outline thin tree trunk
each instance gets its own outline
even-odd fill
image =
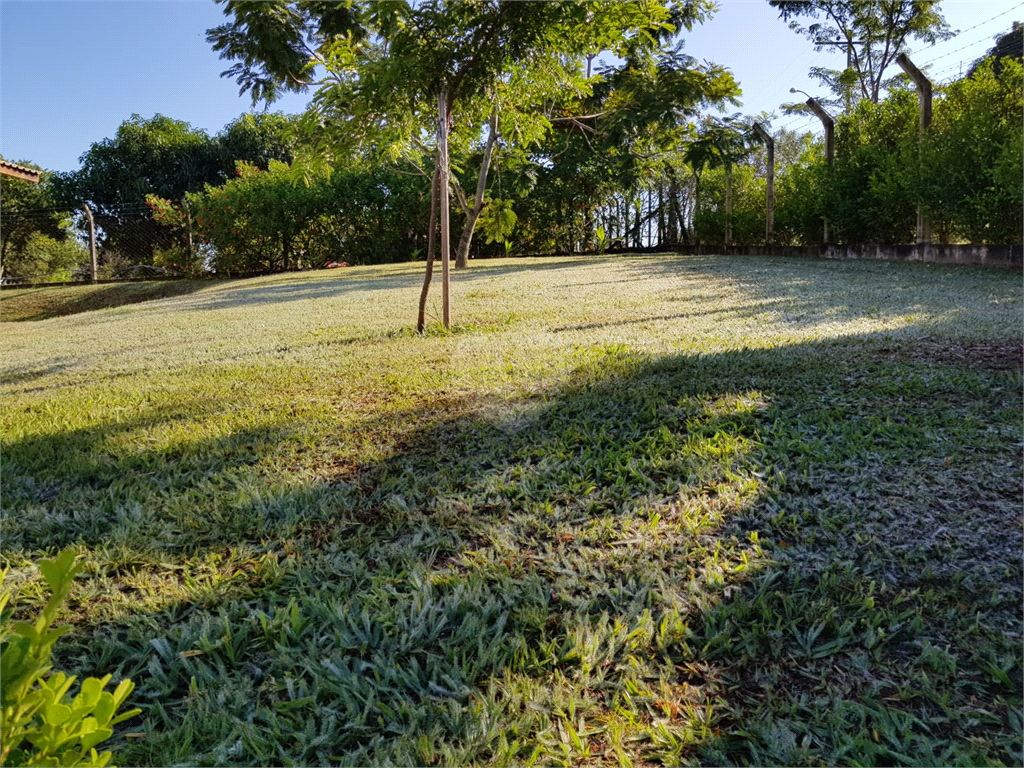
[[[671,166],[667,166],[667,170],[669,178],[669,188],[668,233],[668,240],[670,244],[675,244],[678,240],[679,223],[677,214],[678,210],[678,191],[675,173]]]
[[[489,134],[486,141],[483,159],[481,166],[473,205],[466,213],[467,217],[456,253],[455,268],[460,269],[468,266],[469,252],[476,224],[484,206],[483,200],[486,189],[487,177],[492,156],[497,137],[497,109],[491,111],[489,122]]]
[[[700,176],[695,174],[694,198],[693,219],[693,223],[694,241],[696,245],[700,245],[700,238],[697,229],[697,219],[699,215],[700,195]]]
[[[658,204],[657,213],[657,245],[660,250],[665,239],[664,190],[664,183],[659,183],[657,190]]]
[[[732,168],[731,163],[727,163],[725,174],[725,224],[724,243],[727,247],[732,245]]]
[[[450,328],[450,290],[449,193],[448,122],[447,95],[443,88],[439,95],[438,134],[439,198],[440,239],[442,270],[442,322],[446,330]]]
[[[435,256],[437,221],[439,169],[440,164],[439,160],[435,158],[435,167],[432,179],[431,193],[430,216],[428,230],[427,261],[424,282],[420,296],[417,321],[417,332],[423,334],[425,327],[425,313],[427,298],[432,277],[433,263]]]
[[[630,250],[630,202],[625,193],[623,193],[623,249],[627,251]]]

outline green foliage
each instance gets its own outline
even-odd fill
[[[845,97],[852,97],[854,102],[864,99],[878,103],[882,92],[889,83],[884,75],[911,39],[931,43],[950,38],[952,34],[939,10],[939,0],[769,0],[770,5],[779,11],[779,18],[790,22],[790,28],[815,42],[817,50],[834,49],[817,41],[859,41],[852,49],[850,70],[836,70],[818,66],[811,68],[810,73],[838,97],[831,103],[841,103]],[[804,16],[811,22],[802,27],[799,20]]]
[[[148,193],[179,202],[187,191],[200,191],[205,183],[215,183],[220,180],[221,159],[217,143],[205,131],[192,128],[188,123],[160,115],[148,119],[135,115],[120,125],[114,137],[92,144],[81,158],[81,168],[73,172],[54,174],[55,195],[68,207],[78,210],[86,202],[92,207],[97,228],[102,232],[104,246],[137,263],[151,263],[154,249],[168,247],[174,243],[174,235],[151,219],[145,203]]]
[[[997,74],[991,60],[979,65],[973,74],[938,91],[933,103],[933,122],[922,145],[919,138],[917,93],[895,86],[881,102],[859,101],[851,112],[836,119],[836,155],[833,169],[827,167],[821,141],[806,138],[798,154],[776,171],[775,230],[778,243],[812,245],[822,242],[824,220],[828,219],[831,242],[842,244],[897,244],[914,242],[917,205],[923,204],[932,222],[933,238],[936,242],[1019,243],[1024,229],[1024,184],[1020,171],[1024,163],[1024,103],[1021,62],[1005,57]],[[760,163],[748,159],[757,166],[756,184],[750,185],[746,171],[734,171],[734,243],[763,241],[753,217],[763,211],[764,197]],[[722,172],[705,172],[694,221],[698,235],[707,242],[721,242],[724,231]],[[701,141],[690,145],[687,153],[696,172],[714,159]]]
[[[979,64],[973,74],[950,85],[935,106],[933,125],[926,144],[919,182],[923,198],[940,225],[939,234],[946,239],[983,243],[1020,242],[1024,228],[1024,184],[1020,170],[1024,165],[1024,99],[1021,84],[1023,78],[1021,61],[1003,58],[997,75],[991,60]]]
[[[822,203],[829,220],[831,241],[842,243],[905,243],[914,241],[916,222],[916,197],[913,183],[919,156],[918,133],[918,102],[916,92],[894,88],[887,98],[876,104],[868,100],[861,100],[849,116],[840,116],[836,122],[836,158],[833,171],[829,174]]]
[[[764,178],[755,176],[755,169],[749,165],[739,165],[732,169],[732,242],[737,245],[761,244],[765,237],[765,202],[766,182]],[[701,242],[715,243],[724,242],[726,218],[725,201],[726,172],[724,168],[716,168],[705,173],[702,183],[702,192],[700,204],[695,213],[694,224],[695,233]]]
[[[384,167],[341,169],[306,163],[291,166],[271,160],[266,172],[244,162],[238,162],[236,177],[219,186],[208,186],[204,192],[187,196],[192,217],[194,242],[206,265],[219,275],[253,274],[321,266],[328,261],[346,261],[351,264],[378,263],[409,259],[416,247],[421,247],[417,225],[426,220],[425,183],[422,179],[396,173]],[[149,201],[156,218],[170,228],[181,229],[183,219],[181,207],[153,196]]]
[[[822,143],[811,140],[810,136],[806,136],[802,153],[798,162],[792,164],[776,176],[775,213],[774,226],[777,242],[784,244],[803,245],[817,245],[823,241],[823,220],[825,216],[824,192],[828,179]]]
[[[75,264],[74,243],[69,242],[71,217],[55,198],[51,174],[42,170],[40,182],[36,183],[3,175],[0,179],[0,273],[23,277],[31,277],[65,269]],[[21,160],[20,165],[40,170],[36,165]]]
[[[495,242],[506,242],[514,230],[518,219],[513,207],[512,201],[503,199],[495,200],[486,198],[486,204],[481,213],[477,225],[486,238],[488,244]]]
[[[226,179],[233,176],[237,161],[245,161],[263,170],[267,170],[272,160],[290,164],[294,158],[297,144],[293,119],[280,113],[262,113],[242,114],[230,123],[218,134],[217,139],[221,156],[221,171]]]
[[[135,115],[120,125],[114,137],[92,144],[81,160],[81,169],[72,172],[56,174],[53,183],[55,197],[60,204],[78,210],[85,202],[92,206],[96,223],[102,234],[102,245],[137,263],[151,263],[155,252],[184,246],[183,230],[163,226],[151,216],[146,207],[148,197],[153,196],[179,203],[187,193],[201,192],[206,184],[218,184],[234,175],[236,161],[244,161],[265,169],[272,160],[291,162],[295,145],[289,118],[279,113],[242,115],[213,137],[185,122],[158,114],[148,119]]]
[[[22,248],[8,256],[4,266],[5,274],[31,279],[44,277],[51,281],[71,280],[71,269],[88,263],[89,255],[86,247],[70,235],[57,239],[37,231],[31,233]]]
[[[0,634],[0,766],[107,766],[112,752],[97,753],[96,747],[111,736],[113,726],[140,713],[138,709],[116,714],[134,687],[130,680],[122,680],[112,692],[103,690],[112,677],[86,678],[73,698],[69,692],[76,679],[59,673],[52,673],[51,655],[55,642],[71,628],[67,625],[52,629],[60,607],[70,592],[75,576],[81,568],[74,550],[68,549],[54,558],[39,561],[39,569],[52,594],[36,621],[12,621],[4,615]],[[0,596],[0,614],[5,609],[11,596],[5,591]]]

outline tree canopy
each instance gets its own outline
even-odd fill
[[[837,96],[837,101],[853,90],[862,98],[877,104],[886,85],[886,72],[911,40],[933,43],[953,36],[939,10],[939,0],[769,0],[770,5],[779,11],[779,18],[789,22],[792,29],[816,43],[816,50],[824,50],[829,42],[839,42],[850,46],[850,70],[837,70],[819,66],[811,68],[810,73]]]

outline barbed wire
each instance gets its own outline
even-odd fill
[[[966,49],[983,41],[992,39],[995,35],[989,34],[977,39],[958,48],[940,55],[916,65],[920,67],[926,67],[940,60]],[[954,35],[950,40],[954,39],[965,33],[978,28],[989,22],[1013,12],[1018,12],[1024,8],[1024,4],[1020,4],[1012,8],[975,25]]]

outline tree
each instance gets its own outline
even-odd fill
[[[343,260],[353,264],[389,262],[409,258],[419,245],[415,235],[425,222],[424,190],[418,178],[400,175],[380,165],[337,169],[271,161],[266,171],[239,160],[235,177],[218,186],[207,186],[204,192],[187,194],[194,240],[198,245],[199,263],[180,252],[166,265],[182,273],[211,269],[221,275],[254,274],[322,266],[330,262]],[[149,195],[148,201],[156,221],[176,232],[186,223],[183,209],[173,201]]]
[[[698,136],[688,143],[684,151],[684,156],[693,170],[695,178],[694,228],[697,239],[697,215],[701,209],[700,187],[701,175],[706,169],[725,168],[725,192],[724,199],[725,215],[724,228],[726,243],[731,243],[731,177],[733,165],[750,154],[751,148],[749,138],[749,129],[738,113],[723,119],[708,118],[700,128]]]
[[[992,59],[992,67],[995,74],[999,75],[1002,68],[1002,60],[1007,58],[1021,62],[1024,58],[1024,26],[1019,22],[1015,20],[1010,31],[997,36],[995,44],[982,58],[975,61],[970,68],[967,76],[972,77],[986,60]]]
[[[931,44],[953,36],[938,9],[938,0],[769,0],[770,5],[779,11],[779,17],[790,23],[790,28],[815,42],[818,52],[829,46],[824,43],[840,41],[848,47],[850,69],[838,70],[814,66],[809,72],[839,97],[844,97],[852,91],[857,92],[861,98],[877,103],[886,84],[885,72],[912,39]],[[799,20],[804,17],[811,19],[811,23],[804,27]]]
[[[917,94],[912,90],[893,87],[885,99],[876,104],[866,100],[862,101],[847,115],[836,119],[836,157],[824,191],[823,205],[827,211],[831,237],[835,242],[897,244],[913,241],[916,227],[916,198],[914,180],[919,158]]]
[[[41,171],[40,183],[34,183],[4,175],[0,177],[0,216],[2,223],[0,230],[0,275],[6,273],[21,277],[29,277],[58,272],[74,266],[81,253],[75,250],[70,233],[71,215],[55,198],[51,184],[52,174],[29,162],[19,160],[20,165]]]
[[[946,237],[977,243],[1019,243],[1024,226],[1024,181],[1020,170],[1024,165],[1024,98],[1021,86],[1024,73],[1021,62],[1008,56],[1000,60],[998,74],[994,58],[987,60],[977,67],[973,75],[950,84],[935,106],[933,123],[925,144],[921,177],[914,182],[923,190],[924,202],[938,221],[947,225]]]
[[[297,144],[291,119],[281,112],[244,114],[227,125],[215,138],[220,148],[222,169],[225,178],[234,177],[237,161],[243,161],[263,170],[267,170],[271,160],[290,164],[295,156]]]
[[[499,134],[527,143],[538,140],[552,123],[572,115],[555,116],[544,110],[544,96],[550,105],[556,94],[583,93],[589,86],[581,65],[587,55],[606,49],[618,53],[659,45],[662,34],[672,27],[673,12],[661,2],[569,3],[520,3],[491,0],[457,3],[434,0],[414,5],[404,2],[351,7],[344,19],[325,20],[326,4],[277,2],[260,4],[228,2],[224,11],[234,21],[209,31],[208,39],[223,56],[238,62],[227,72],[257,99],[273,99],[281,88],[296,90],[317,87],[306,121],[321,135],[323,151],[349,157],[356,148],[410,163],[425,177],[431,176],[423,159],[436,154],[440,219],[445,222],[446,199],[451,181],[447,171],[448,135],[457,151],[472,148],[487,125],[472,202],[453,185],[466,217],[458,258],[464,263],[476,224],[483,211],[490,163]],[[692,0],[676,5],[676,18],[684,25],[702,17],[711,6],[705,0]]]
[[[136,114],[120,125],[115,136],[93,144],[80,159],[81,167],[78,171],[55,174],[53,180],[54,194],[60,205],[76,210],[86,203],[91,206],[105,246],[136,262],[150,263],[155,249],[171,247],[173,241],[168,232],[152,221],[146,206],[146,196],[152,194],[178,201],[188,192],[201,191],[204,184],[221,182],[222,161],[218,143],[201,130],[192,128],[188,123],[157,114],[148,120]]]

